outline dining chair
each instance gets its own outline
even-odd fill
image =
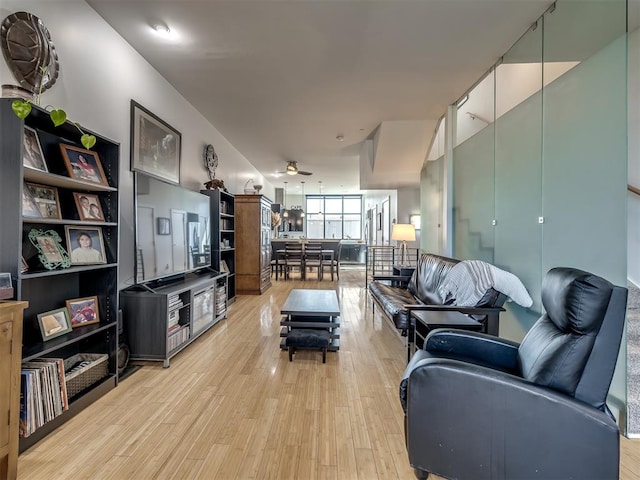
[[[307,269],[316,268],[318,280],[321,280],[323,276],[323,262],[322,245],[319,243],[310,243],[305,244],[304,255],[305,270]]]
[[[302,279],[305,279],[304,258],[302,247],[302,244],[298,243],[287,243],[285,246],[284,269],[285,269],[285,280],[289,278],[291,273],[292,269],[297,268],[299,269]]]

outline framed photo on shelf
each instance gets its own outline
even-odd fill
[[[60,206],[57,188],[48,186],[31,183],[26,182],[25,185],[29,190],[40,213],[41,218],[54,219],[61,219]]]
[[[58,233],[54,230],[44,231],[36,228],[29,230],[28,237],[31,243],[35,246],[38,251],[38,258],[45,269],[52,270],[58,267],[68,268],[71,264],[67,253],[61,244],[62,239]]]
[[[98,155],[95,151],[85,149],[65,144],[60,144],[60,147],[65,165],[67,169],[70,178],[104,185],[108,185],[108,183]]]
[[[71,327],[74,328],[96,323],[99,323],[99,317],[98,300],[97,296],[91,296],[66,300],[66,305],[70,319]]]
[[[37,316],[43,340],[46,341],[65,334],[72,331],[72,329],[69,318],[68,313],[66,308],[60,308],[39,314]]]
[[[28,218],[41,218],[42,216],[33,196],[33,194],[30,189],[26,184],[23,184],[22,195],[22,216]]]
[[[133,100],[131,100],[131,170],[144,173],[174,184],[180,184],[181,138],[181,133],[151,112]]]
[[[35,129],[25,126],[24,125],[23,148],[23,165],[26,167],[46,172],[48,171],[47,167],[37,133]]]
[[[170,235],[171,233],[171,226],[170,219],[166,217],[157,217],[156,221],[157,225],[156,227],[158,236],[159,235]]]
[[[68,247],[71,265],[78,265],[101,264],[106,263],[106,257],[102,231],[101,227],[80,227],[65,225],[66,242]]]
[[[221,260],[220,266],[221,270],[221,272],[226,273],[230,273],[230,271],[227,264],[225,260]]]
[[[29,269],[28,263],[26,261],[24,257],[25,256],[21,256],[21,260],[20,273],[23,273],[28,271]]]
[[[105,222],[105,219],[98,196],[93,194],[73,192],[74,197],[79,219],[83,221]]]

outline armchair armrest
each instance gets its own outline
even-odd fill
[[[517,366],[518,343],[491,335],[471,331],[454,329],[436,329],[427,336],[423,349],[428,352],[448,358],[458,358],[472,363],[492,367],[507,372],[514,372]]]

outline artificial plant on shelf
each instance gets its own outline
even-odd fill
[[[16,116],[23,120],[32,112],[32,104],[31,100],[16,99],[12,101],[12,109]],[[67,119],[67,113],[62,109],[58,109],[48,104],[44,109],[49,112],[49,115],[52,122],[56,127],[65,123]],[[90,149],[96,144],[96,137],[93,135],[85,133],[77,122],[72,122],[74,126],[78,129],[81,135],[80,142],[85,148]],[[35,98],[35,104],[39,106],[42,93],[42,82],[40,82],[40,86]],[[41,75],[44,79],[46,72],[46,67],[41,67]]]

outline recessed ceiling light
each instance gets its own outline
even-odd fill
[[[336,137],[336,139],[339,143],[340,142],[344,141],[344,136],[340,134],[339,133]]]

